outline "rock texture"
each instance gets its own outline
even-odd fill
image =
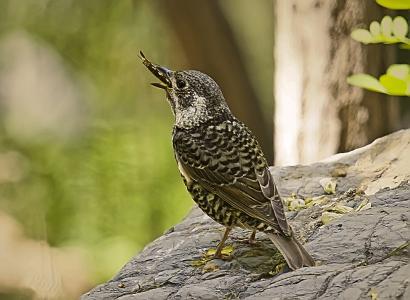
[[[254,299],[410,299],[410,258],[408,253],[410,234],[409,226],[410,210],[410,130],[403,130],[377,140],[370,145],[349,153],[336,155],[324,161],[305,166],[275,167],[271,169],[280,191],[291,211],[288,216],[294,229],[318,263],[317,266],[289,272],[280,268],[280,256],[268,239],[262,234],[257,235],[258,242],[255,246],[246,243],[249,232],[239,229],[235,230],[226,243],[232,246],[225,249],[231,255],[229,260],[212,260],[206,252],[217,245],[224,228],[214,222],[195,207],[186,218],[148,246],[128,262],[112,280],[96,287],[82,297],[83,300],[100,299]]]

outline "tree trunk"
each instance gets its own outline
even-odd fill
[[[350,34],[352,30],[361,26],[368,26],[372,20],[381,20],[384,10],[373,1],[339,0],[297,0],[287,1],[277,0],[276,5],[276,40],[274,52],[276,69],[275,80],[275,122],[276,126],[275,139],[275,155],[277,164],[291,164],[313,162],[339,151],[347,151],[364,145],[378,137],[397,129],[399,118],[398,100],[393,97],[367,91],[348,85],[345,78],[354,73],[367,73],[377,76],[383,74],[394,59],[394,48],[381,45],[363,45],[351,39]]]
[[[234,114],[250,128],[257,137],[269,161],[273,162],[273,131],[272,120],[265,120],[262,111],[259,100],[252,85],[247,71],[243,62],[239,48],[232,31],[217,1],[174,0],[161,2],[160,4],[179,40],[189,64],[187,67],[197,69],[212,76],[219,84],[230,107]]]

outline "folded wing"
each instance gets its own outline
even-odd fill
[[[291,230],[286,219],[282,203],[262,152],[256,140],[247,128],[238,121],[226,121],[222,124],[208,126],[205,132],[200,133],[180,131],[174,132],[173,143],[177,161],[185,174],[211,192],[215,193],[230,205],[252,217],[256,218],[271,226],[277,232],[290,236]]]

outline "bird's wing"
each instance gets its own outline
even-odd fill
[[[202,132],[189,132],[178,130],[174,132],[173,143],[176,156],[181,172],[188,176],[211,192],[218,195],[225,201],[235,208],[255,218],[259,219],[284,234],[290,234],[291,232],[286,219],[282,203],[262,152],[256,140],[247,128],[237,121],[226,121],[218,125],[210,125]]]

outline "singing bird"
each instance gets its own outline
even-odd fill
[[[188,191],[201,210],[214,220],[226,227],[224,235],[216,250],[215,257],[221,258],[223,247],[231,229],[235,226],[252,230],[250,241],[254,240],[256,231],[265,232],[284,257],[289,267],[293,270],[305,266],[314,266],[314,260],[295,237],[293,232],[287,221],[282,202],[262,151],[256,139],[248,128],[232,114],[217,83],[206,74],[193,70],[173,71],[151,62],[140,51],[140,57],[143,63],[160,81],[151,85],[164,90],[175,118],[175,123],[173,127],[172,140],[177,165]]]

